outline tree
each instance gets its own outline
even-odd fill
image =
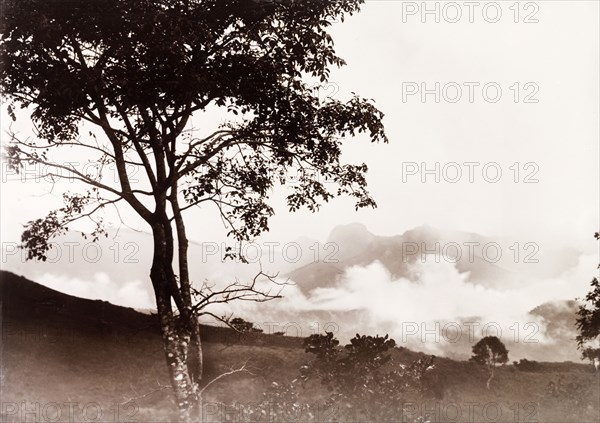
[[[259,290],[261,274],[251,282],[235,282],[221,290],[207,284],[196,290],[188,268],[188,240],[184,216],[196,206],[213,206],[229,227],[229,235],[242,243],[253,239],[268,229],[268,218],[275,213],[268,200],[273,189],[293,176],[295,183],[288,186],[287,204],[291,212],[303,207],[313,211],[337,195],[351,195],[358,207],[376,206],[366,189],[366,164],[342,164],[340,157],[344,140],[361,133],[372,141],[387,141],[382,122],[383,115],[370,101],[355,95],[345,102],[332,98],[321,100],[311,83],[327,83],[331,67],[346,64],[336,55],[328,29],[333,21],[359,11],[362,0],[271,0],[2,0],[0,22],[0,85],[10,116],[16,120],[15,105],[28,110],[37,135],[34,140],[20,138],[14,133],[5,151],[6,161],[17,173],[31,163],[45,169],[43,176],[58,180],[79,181],[84,190],[63,193],[64,206],[27,224],[21,239],[30,259],[45,259],[53,237],[63,234],[76,220],[89,218],[93,225],[90,235],[94,241],[107,232],[98,212],[125,203],[146,223],[153,236],[153,257],[150,271],[171,382],[182,420],[190,420],[203,383],[201,341],[197,316],[212,315],[207,306],[237,300],[264,301],[279,297],[279,293]],[[97,171],[89,173],[64,163],[74,147],[88,153]],[[194,128],[189,122],[193,114],[219,112],[223,123],[217,127]],[[115,167],[118,184],[107,179],[108,168]],[[134,185],[129,174],[135,169],[140,182]],[[240,252],[231,250],[226,255],[240,257]]]
[[[473,355],[470,360],[476,363],[484,365],[488,368],[489,373],[489,377],[486,382],[486,386],[489,391],[490,387],[490,384],[494,376],[495,367],[499,364],[504,364],[508,362],[508,351],[505,346],[497,336],[486,336],[479,341],[473,346],[472,351]]]
[[[250,322],[238,317],[237,317],[228,321],[229,326],[233,329],[242,334],[244,333],[248,333],[252,332],[257,333],[262,333],[263,331],[262,329],[254,327],[254,323]]]
[[[597,363],[600,361],[600,348],[596,348],[587,346],[587,342],[599,339],[600,335],[600,283],[597,277],[594,277],[591,283],[592,290],[585,296],[585,302],[579,306],[577,313],[576,325],[579,333],[576,337],[577,344],[582,353],[582,358],[590,360],[598,367]],[[600,233],[596,232],[594,236],[598,240],[600,240]]]

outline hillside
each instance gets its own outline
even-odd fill
[[[155,317],[102,301],[87,300],[63,294],[7,272],[0,272],[2,318],[2,422],[21,422],[27,412],[38,413],[39,421],[122,421],[161,422],[172,421],[170,390],[161,388],[167,381],[163,354]],[[436,415],[435,421],[569,422],[598,421],[600,392],[599,379],[590,365],[570,363],[541,363],[531,371],[522,371],[510,365],[499,368],[490,391],[485,390],[486,370],[470,363],[437,358],[431,381],[437,398],[434,403],[417,407]],[[212,415],[210,421],[225,421],[226,410],[218,404],[245,403],[256,401],[273,381],[286,382],[298,377],[298,369],[307,359],[300,338],[255,334],[240,336],[229,329],[202,326],[208,379],[247,362],[253,374],[241,374],[222,379],[211,387],[205,396],[206,406]],[[404,362],[408,363],[420,355],[399,347],[394,353]],[[303,396],[314,401],[325,393],[314,386]],[[497,404],[501,414],[497,420],[490,420],[492,404]],[[454,419],[453,403],[461,408],[461,418]],[[229,409],[229,421],[242,421],[239,415],[233,420]],[[553,381],[556,388],[551,392],[546,388]],[[102,419],[95,416],[101,409]]]
[[[0,284],[2,315],[2,402],[7,403],[38,403],[43,404],[76,402],[81,407],[93,402],[100,404],[103,411],[113,417],[121,403],[157,389],[157,381],[162,385],[168,382],[161,341],[156,317],[102,301],[87,300],[63,294],[3,270],[0,274]],[[240,398],[251,396],[254,389],[258,395],[270,381],[281,377],[292,378],[304,355],[301,338],[249,334],[240,335],[227,328],[202,326],[208,379],[247,362],[250,368],[262,377],[233,378],[237,383],[216,385],[211,394],[216,396],[225,391]],[[138,401],[139,408],[136,412],[137,421],[159,421],[167,415],[161,411],[171,409],[171,399],[165,389]],[[129,404],[123,404],[121,414],[126,415],[133,410]],[[63,409],[63,417],[68,421],[67,409]]]

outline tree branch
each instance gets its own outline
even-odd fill
[[[255,374],[248,370],[247,365],[248,359],[242,366],[236,369],[232,369],[229,371],[221,374],[216,377],[207,383],[203,388],[199,390],[199,395],[201,396],[204,392],[207,389],[212,385],[222,379],[226,377],[237,373],[246,372],[252,375],[256,375]]]
[[[148,392],[141,395],[138,395],[120,403],[121,406],[126,405],[132,402],[134,402],[147,397],[154,394],[158,392],[161,392],[168,389],[172,389],[172,386],[168,385],[163,385],[159,382],[157,377],[156,381],[158,388]]]

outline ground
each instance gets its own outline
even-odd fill
[[[155,317],[100,301],[84,300],[59,293],[7,272],[1,273],[2,310],[2,386],[1,390],[2,422],[166,422],[175,420],[174,406],[169,390],[164,356]],[[413,421],[419,416],[429,415],[434,422],[600,422],[600,378],[591,365],[584,363],[541,363],[532,371],[523,371],[512,365],[499,367],[489,390],[485,388],[487,373],[483,366],[438,357],[430,381],[435,398],[425,403],[407,400],[405,416],[398,416],[398,422]],[[301,338],[259,334],[239,335],[228,329],[205,326],[203,330],[207,380],[246,363],[249,371],[220,379],[205,392],[203,407],[206,422],[250,421],[238,404],[250,407],[263,399],[263,394],[273,382],[282,384],[298,378],[300,366],[311,358],[304,351]],[[303,400],[320,406],[320,415],[312,421],[333,421],[337,410],[323,406],[325,391],[317,384],[312,384],[301,393]],[[398,359],[407,363],[417,358],[419,354],[400,347],[394,351]],[[302,415],[290,416],[290,421],[304,422]]]

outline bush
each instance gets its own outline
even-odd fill
[[[232,328],[241,333],[246,333],[253,332],[254,330],[254,324],[241,318],[237,317],[230,320],[229,324]]]
[[[337,418],[342,421],[379,421],[392,420],[405,412],[404,407],[410,396],[421,398],[429,393],[429,387],[425,380],[426,373],[433,369],[434,356],[418,360],[407,366],[396,361],[391,353],[397,344],[387,336],[362,336],[358,334],[342,349],[338,348],[338,342],[331,332],[324,335],[312,335],[305,340],[305,351],[314,354],[315,358],[301,368],[301,380],[318,379],[330,393],[326,405],[334,406],[339,414]]]
[[[542,406],[550,408],[558,404],[563,415],[571,419],[586,420],[590,417],[597,417],[597,412],[593,412],[598,400],[596,396],[590,395],[590,391],[587,387],[585,381],[571,376],[566,380],[561,376],[555,381],[551,381],[546,385],[545,392],[542,403]]]
[[[542,367],[540,363],[536,361],[531,361],[526,359],[522,359],[518,362],[513,362],[514,365],[518,370],[528,372],[534,372],[541,371]]]

